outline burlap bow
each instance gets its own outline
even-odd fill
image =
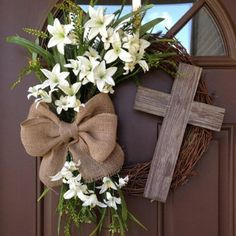
[[[59,120],[55,114],[51,112],[46,104],[41,104],[36,108],[35,102],[31,107],[27,120],[21,123],[21,139],[26,151],[29,155],[43,157],[40,168],[39,175],[40,179],[46,186],[51,187],[60,185],[60,182],[52,182],[49,178],[61,170],[65,162],[68,150],[72,153],[74,161],[81,161],[80,173],[87,182],[95,181],[105,176],[109,176],[114,174],[120,170],[123,164],[124,159],[124,155],[122,150],[116,142],[117,116],[115,115],[113,105],[108,95],[104,94],[98,94],[86,103],[84,108],[78,113],[73,123],[67,123]]]

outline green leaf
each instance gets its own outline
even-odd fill
[[[140,36],[142,36],[151,29],[153,28],[158,24],[164,20],[164,18],[157,18],[153,20],[148,22],[148,23],[145,24],[140,27]]]
[[[9,43],[14,43],[23,47],[27,49],[31,52],[34,52],[43,57],[49,65],[53,64],[54,60],[54,59],[51,53],[44,49],[40,46],[35,43],[32,42],[19,36],[9,36],[11,37],[7,37],[6,40]]]
[[[102,213],[101,218],[99,222],[95,228],[89,235],[90,236],[94,236],[98,230],[101,230],[104,220],[106,213],[106,208],[104,208],[103,210],[102,208]]]
[[[57,230],[58,236],[60,236],[61,226],[62,212],[59,212],[58,221]]]
[[[125,223],[127,222],[128,214],[127,206],[126,203],[123,193],[121,189],[117,188],[119,195],[121,199],[122,218]]]
[[[24,78],[32,72],[31,68],[29,67],[31,66],[27,66],[23,68],[20,72],[16,81],[11,85],[11,89],[13,89],[21,83]]]
[[[128,215],[129,219],[130,219],[137,224],[142,228],[147,231],[149,230],[134,216],[131,212],[128,212]]]
[[[116,21],[115,22],[113,26],[114,27],[118,25],[123,21],[137,14],[144,12],[153,7],[153,4],[149,4],[149,5],[144,6],[137,10],[138,11],[132,12],[130,13],[125,15]]]
[[[45,187],[45,189],[38,199],[37,200],[38,203],[50,190],[51,189],[47,187],[46,189]]]
[[[48,20],[48,25],[53,25],[54,20],[53,15],[51,12],[48,14],[47,22]]]

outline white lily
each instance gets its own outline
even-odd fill
[[[69,75],[69,72],[60,72],[60,64],[58,63],[53,67],[52,71],[50,71],[46,69],[41,69],[42,73],[49,79],[45,81],[44,82],[43,84],[45,87],[50,86],[50,89],[54,89],[55,87],[59,85],[63,85],[66,81],[66,79]]]
[[[115,32],[112,38],[112,49],[111,49],[108,51],[106,53],[104,57],[107,63],[111,63],[118,59],[119,57],[122,61],[126,62],[130,62],[132,61],[132,57],[127,51],[122,48],[121,40],[119,34]]]
[[[133,60],[131,63],[125,63],[125,68],[124,66],[125,73],[123,74],[128,74],[128,73],[133,71],[135,68],[136,64],[140,64],[139,65],[143,70],[144,72],[149,71],[149,67],[147,63],[143,58],[144,54],[144,52],[146,51],[142,50],[138,52],[133,52],[131,53]]]
[[[81,175],[79,174],[75,177],[73,177],[69,179],[66,183],[69,184],[69,190],[63,195],[64,199],[70,199],[77,196],[79,199],[83,201],[86,200],[87,197],[85,193],[88,193],[87,185],[85,185],[80,182],[81,180]]]
[[[64,165],[64,166],[67,170],[74,171],[78,169],[78,166],[80,166],[80,161],[78,161],[77,165],[75,162],[71,161],[66,161]]]
[[[51,181],[58,181],[62,179],[69,179],[73,177],[73,176],[72,172],[67,169],[63,168],[61,168],[63,169],[56,174],[57,175],[51,176],[50,175]]]
[[[105,177],[103,178],[103,182],[102,186],[98,186],[97,189],[100,189],[99,194],[103,194],[105,192],[109,189],[117,190],[117,187],[116,186],[109,177]]]
[[[90,40],[97,36],[100,33],[103,37],[107,37],[107,32],[106,27],[111,23],[114,18],[114,14],[110,14],[104,15],[104,9],[102,8],[98,8],[97,10],[90,6],[89,7],[89,12],[90,20],[87,21],[84,26],[85,28],[89,28],[90,29],[88,37],[89,41]]]
[[[80,61],[81,67],[81,71],[79,75],[79,79],[82,83],[83,85],[89,82],[95,83],[94,77],[94,73],[93,72],[95,68],[99,65],[99,62],[93,58],[88,59],[88,58],[83,56],[79,56],[78,59]]]
[[[133,35],[127,35],[125,38],[126,43],[124,43],[123,47],[127,49],[131,52],[137,52],[139,50],[140,46],[140,44],[139,33],[137,33]]]
[[[113,40],[114,29],[112,28],[108,28],[107,32],[107,36],[106,37],[102,37],[102,40],[104,44],[104,49],[107,50],[109,49],[111,44]]]
[[[103,203],[98,201],[96,194],[92,194],[88,196],[86,196],[86,200],[85,198],[83,205],[82,203],[82,206],[89,206],[93,208],[93,207],[98,206],[104,208],[108,207]]]
[[[149,47],[151,44],[150,42],[144,39],[140,39],[140,47],[139,51],[140,53],[144,53],[145,49]]]
[[[129,180],[129,176],[128,175],[124,178],[119,178],[119,183],[118,184],[119,188],[121,188],[127,185],[127,184]]]
[[[66,161],[64,164],[64,165],[60,171],[55,175],[50,177],[52,181],[57,181],[64,178],[68,180],[69,179],[73,177],[73,176],[72,172],[78,169],[79,165],[80,165],[80,161],[76,164],[75,162],[71,161],[70,162]]]
[[[144,50],[150,46],[150,42],[144,39],[140,39],[139,37],[139,33],[137,33],[133,35],[128,35],[125,37],[125,41],[126,41],[123,46],[124,48],[128,49],[129,53],[132,54],[138,53],[138,52],[142,54],[146,51]]]
[[[84,56],[87,56],[90,60],[94,59],[93,60],[101,59],[101,56],[97,53],[99,52],[94,49],[95,48],[90,47],[89,46],[88,51],[87,50],[84,54]]]
[[[64,65],[64,67],[69,68],[71,68],[73,72],[76,76],[79,74],[80,70],[80,62],[77,60],[70,59],[68,60],[70,63]]]
[[[104,93],[108,93],[113,94],[114,93],[114,89],[113,89],[112,85],[106,84],[105,85],[103,88],[102,92]]]
[[[56,18],[54,21],[53,25],[48,25],[47,29],[52,36],[48,43],[48,48],[56,46],[59,52],[64,55],[64,46],[67,44],[72,44],[72,42],[68,35],[69,35],[70,31],[74,28],[72,24],[62,25],[58,19]]]
[[[121,204],[121,198],[118,198],[113,196],[108,192],[107,191],[106,196],[107,200],[104,200],[104,202],[105,202],[107,206],[114,208],[116,211],[117,209],[117,204]]]
[[[115,73],[117,71],[117,67],[111,67],[107,69],[106,70],[106,66],[105,61],[102,61],[94,70],[94,74],[95,82],[99,91],[102,92],[104,92],[104,87],[107,85],[115,86],[115,83],[112,77]]]
[[[132,72],[134,70],[137,63],[135,62],[131,62],[129,63],[125,63],[124,70],[126,71],[122,74],[126,75],[130,73],[128,72]]]
[[[74,110],[74,111],[79,112],[81,108],[81,107],[85,107],[85,104],[81,103],[81,102],[78,98],[75,103]]]
[[[37,84],[39,85],[36,85],[32,87],[31,86],[28,90],[29,94],[27,96],[28,99],[32,96],[36,98],[37,98],[39,94],[42,89],[42,84]]]
[[[35,101],[37,105],[36,104],[36,109],[41,102],[48,103],[52,103],[52,94],[55,90],[56,92],[56,89],[54,89],[52,90],[48,92],[47,92],[44,90],[40,90],[38,94],[39,98],[38,97]]]
[[[61,114],[62,110],[63,110],[67,111],[70,107],[71,109],[69,98],[69,96],[65,96],[61,95],[59,100],[56,100],[55,103],[58,115],[59,114]]]
[[[75,96],[78,92],[81,87],[81,82],[77,82],[71,85],[70,85],[68,81],[64,81],[66,82],[61,85],[59,85],[59,87],[66,95],[71,96]]]

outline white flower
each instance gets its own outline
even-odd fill
[[[53,67],[52,71],[50,71],[46,69],[41,69],[42,73],[49,79],[45,81],[44,80],[43,86],[48,87],[46,86],[50,86],[50,89],[54,89],[55,87],[59,85],[63,85],[66,81],[66,79],[69,75],[69,72],[60,72],[60,66],[58,63]]]
[[[79,74],[80,68],[80,64],[78,60],[69,59],[68,61],[71,63],[69,63],[64,65],[64,67],[68,68],[72,68],[73,73],[77,76]]]
[[[119,188],[121,188],[125,186],[125,184],[126,186],[129,180],[129,176],[128,175],[124,178],[119,178],[119,183],[118,184]]]
[[[142,68],[144,72],[149,71],[149,67],[146,61],[144,60],[140,60],[136,62],[142,67]]]
[[[78,92],[81,87],[81,83],[79,82],[73,83],[75,84],[70,85],[68,81],[64,81],[66,82],[61,85],[59,85],[59,87],[66,95],[71,96],[75,96]]]
[[[71,109],[69,98],[69,96],[65,96],[62,95],[61,94],[60,99],[55,101],[55,105],[57,106],[57,113],[60,114],[61,114],[62,110],[63,110],[67,111],[70,107]]]
[[[31,86],[28,90],[29,94],[27,96],[28,99],[32,96],[36,98],[37,98],[39,94],[42,89],[42,84],[37,84],[39,85],[36,85],[32,87]]]
[[[116,211],[117,209],[117,204],[121,204],[121,199],[116,197],[114,197],[108,192],[107,191],[106,196],[107,200],[104,200],[104,201],[107,205],[108,206],[114,208]]]
[[[114,89],[113,89],[112,85],[106,84],[105,85],[103,88],[102,92],[104,93],[108,93],[113,94],[114,93]]]
[[[119,57],[122,61],[127,62],[131,62],[132,60],[132,58],[130,54],[122,48],[120,37],[118,33],[116,33],[113,35],[112,42],[112,49],[111,49],[105,54],[104,59],[105,59],[107,63],[111,63],[118,59]]]
[[[151,43],[149,41],[142,39],[140,39],[140,50],[139,48],[140,53],[144,53],[145,49],[149,47]]]
[[[76,165],[73,161],[68,162],[67,160],[64,164],[64,165],[60,171],[55,175],[50,177],[51,179],[51,181],[57,181],[64,178],[67,179],[69,179],[73,177],[73,176],[72,172],[76,170],[77,170],[77,168],[80,164],[80,163],[79,161]]]
[[[106,66],[105,61],[102,61],[94,70],[94,74],[95,82],[99,91],[102,92],[103,92],[105,86],[108,85],[115,86],[115,83],[112,77],[115,73],[117,71],[117,67],[111,67],[107,69],[106,70]]]
[[[85,201],[87,199],[87,195],[85,195],[89,193],[87,186],[87,185],[81,183],[81,175],[79,174],[75,177],[70,178],[70,179],[64,183],[70,184],[69,185],[69,190],[63,195],[64,199],[70,199],[77,196],[81,201]]]
[[[125,63],[124,70],[126,71],[122,74],[126,75],[130,72],[132,72],[135,68],[136,62],[128,62],[130,63]]]
[[[74,111],[79,112],[81,107],[85,107],[85,105],[81,103],[81,102],[78,98],[75,103],[74,110]]]
[[[90,48],[89,46],[88,51],[87,50],[84,54],[84,56],[87,56],[90,60],[94,59],[93,60],[101,59],[101,57],[98,53],[98,51],[97,51],[91,47]]]
[[[71,161],[66,161],[64,165],[64,167],[68,170],[73,171],[77,170],[77,167],[80,166],[80,161],[78,161],[77,165],[75,162]]]
[[[99,62],[93,58],[91,56],[89,60],[87,57],[86,57],[81,56],[77,57],[80,62],[81,67],[81,71],[79,75],[79,80],[83,82],[82,83],[83,85],[89,82],[95,83],[94,77],[94,73],[93,72],[95,67],[99,65]]]
[[[86,196],[86,199],[85,199],[83,204],[81,205],[85,206],[89,206],[93,208],[93,207],[98,206],[104,208],[108,207],[107,206],[101,202],[98,201],[96,194],[92,194],[88,196]]]
[[[90,40],[97,36],[100,33],[102,36],[107,37],[107,32],[106,27],[111,23],[114,18],[114,14],[112,14],[104,15],[104,9],[102,8],[98,8],[96,11],[93,7],[89,6],[89,12],[90,20],[85,23],[84,27],[90,29],[88,37],[89,41]]]
[[[47,29],[52,36],[48,43],[48,48],[56,46],[59,52],[64,55],[64,46],[67,44],[72,44],[72,42],[70,38],[68,36],[70,32],[73,28],[73,26],[72,24],[62,25],[58,19],[57,18],[54,20],[53,27],[52,25],[48,25]]]
[[[55,90],[56,92],[56,89],[54,89],[52,90],[48,92],[47,92],[44,90],[40,90],[38,94],[38,96],[41,96],[35,100],[36,104],[37,104],[36,107],[38,107],[38,106],[41,102],[48,103],[52,103],[52,94]]]
[[[103,194],[105,192],[109,189],[117,190],[117,187],[116,186],[109,177],[105,177],[103,178],[103,182],[102,186],[98,186],[97,189],[100,189],[99,194]]]
[[[127,49],[131,52],[136,52],[138,51],[140,47],[140,43],[139,34],[137,33],[133,35],[127,35],[127,37],[125,39],[126,43],[124,43],[123,47]]]
[[[125,63],[125,68],[124,66],[125,73],[123,74],[128,74],[130,70],[131,73],[135,68],[136,64],[138,64],[142,68],[144,72],[149,71],[149,67],[147,63],[143,58],[144,54],[144,51],[140,51],[142,52],[135,52],[131,54],[133,59],[133,62],[127,63]]]
[[[104,49],[107,50],[110,48],[110,44],[111,44],[113,39],[114,29],[112,28],[108,28],[107,32],[107,36],[106,37],[102,37],[102,40],[104,44]]]

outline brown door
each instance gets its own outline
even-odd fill
[[[236,95],[235,91],[236,85],[236,0],[198,0],[182,18],[179,22],[170,29],[168,35],[177,35],[190,19],[192,24],[190,49],[195,64],[202,66],[209,91],[215,98],[215,104],[226,108],[226,114],[222,131],[214,135],[213,139],[207,152],[197,166],[196,171],[197,175],[191,178],[185,185],[170,193],[166,205],[144,199],[140,197],[126,196],[129,207],[150,231],[146,232],[131,223],[128,235],[133,236],[143,235],[152,236],[236,236],[236,175],[235,149],[236,131]],[[40,195],[41,187],[37,175],[38,161],[27,156],[21,144],[19,134],[19,124],[26,116],[30,104],[26,98],[26,92],[29,85],[34,83],[34,80],[26,79],[24,83],[12,92],[9,85],[16,80],[17,74],[26,61],[26,55],[23,50],[16,46],[5,44],[4,39],[7,35],[22,34],[20,29],[26,26],[38,28],[42,27],[48,12],[56,1],[52,0],[27,0],[15,1],[1,0],[0,7],[1,26],[0,27],[1,71],[0,102],[1,106],[0,179],[0,236],[57,236],[57,221],[55,212],[56,202],[55,194],[48,195],[46,199],[39,204],[36,197]],[[122,145],[127,157],[127,163],[132,163],[150,160],[153,152],[158,135],[158,127],[162,124],[160,119],[150,115],[137,112],[132,109],[136,88],[133,83],[126,83],[118,89],[114,98],[117,112],[119,116],[119,141]],[[144,85],[168,92],[171,87],[172,81],[157,73],[150,73],[145,76]],[[73,235],[88,235],[89,227],[82,233],[78,233],[75,229]],[[169,3],[194,1],[176,1],[159,1]]]

